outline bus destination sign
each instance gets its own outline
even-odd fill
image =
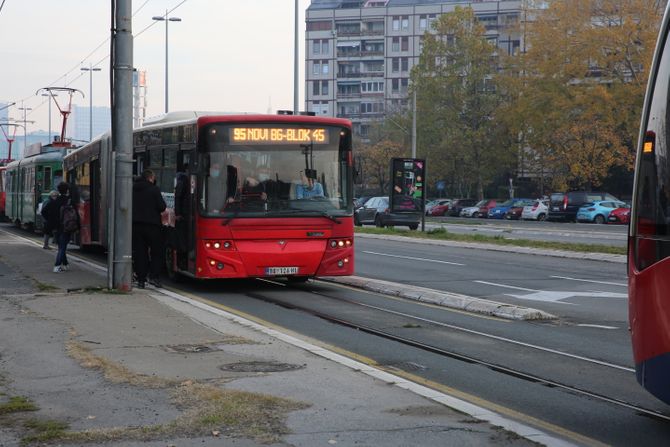
[[[284,128],[276,127],[235,127],[230,129],[230,144],[289,144],[293,143],[300,144],[328,144],[329,134],[328,130],[324,128],[304,128],[288,127]]]

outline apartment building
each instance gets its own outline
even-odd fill
[[[355,134],[365,140],[371,124],[384,119],[385,115],[410,106],[408,94],[410,70],[418,63],[422,48],[422,36],[432,29],[431,24],[439,15],[451,12],[457,7],[471,7],[478,18],[486,27],[486,36],[503,51],[513,55],[522,49],[523,41],[515,27],[522,19],[522,0],[313,0],[306,12],[306,50],[305,67],[306,109],[322,116],[335,116],[351,119]]]

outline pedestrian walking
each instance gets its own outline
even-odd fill
[[[54,274],[69,270],[69,263],[67,257],[67,246],[72,236],[72,233],[79,229],[79,221],[75,203],[74,205],[69,195],[69,184],[62,182],[57,185],[58,196],[44,205],[41,212],[46,221],[46,224],[54,231],[58,247],[56,258],[53,270]]]
[[[156,287],[162,287],[159,278],[164,252],[163,236],[161,214],[166,208],[166,204],[161,194],[159,187],[155,185],[156,178],[154,172],[148,169],[133,183],[132,240],[134,264],[138,287],[143,289],[147,280]]]
[[[47,198],[41,203],[40,213],[44,219],[43,234],[44,238],[43,249],[50,249],[49,243],[49,239],[53,237],[54,235],[54,229],[49,222],[45,213],[44,210],[47,204],[51,201],[55,200],[59,195],[58,191],[52,190],[49,194]],[[55,245],[57,242],[54,236],[53,242]]]

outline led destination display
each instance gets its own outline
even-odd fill
[[[250,143],[257,144],[271,144],[294,143],[307,144],[311,143],[316,144],[328,144],[329,136],[328,130],[324,128],[303,128],[253,127],[238,127],[230,129],[230,144],[246,144]]]

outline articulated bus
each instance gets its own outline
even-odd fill
[[[317,276],[352,275],[354,270],[353,231],[353,167],[351,125],[348,120],[299,115],[217,115],[194,112],[174,112],[133,131],[133,169],[136,176],[146,169],[152,169],[168,207],[163,216],[167,245],[165,260],[168,273],[172,278],[180,274],[196,278],[286,277],[291,281],[301,281]],[[109,135],[97,139],[65,157],[64,168],[69,182],[76,185],[80,198],[79,208],[82,225],[78,241],[83,248],[96,245],[106,247],[110,220],[112,173],[110,162],[111,140]],[[186,181],[183,196],[174,197],[177,176]],[[182,211],[181,216],[175,217],[175,200]]]
[[[670,126],[670,43],[670,8],[665,14],[654,58],[644,105],[637,154],[633,200],[629,233],[628,265],[629,281],[629,317],[637,379],[640,384],[659,399],[670,404]]]

